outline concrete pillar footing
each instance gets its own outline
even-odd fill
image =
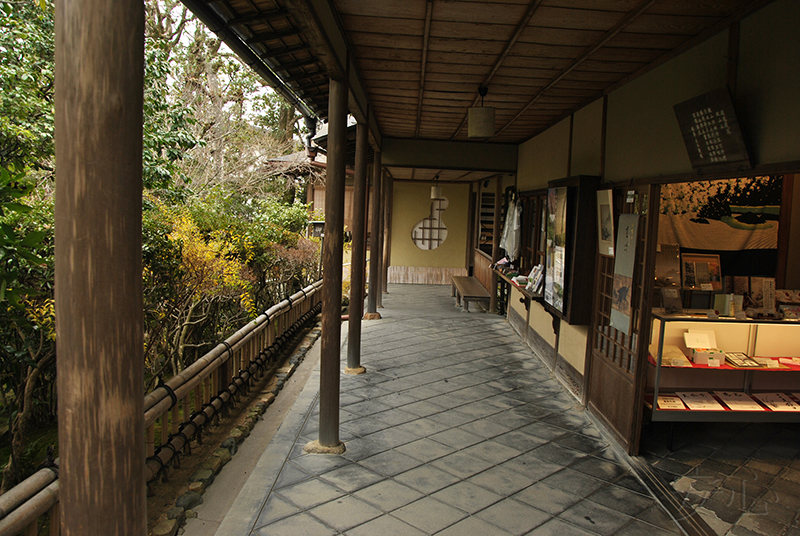
[[[310,454],[316,454],[339,455],[343,454],[346,450],[345,444],[341,442],[333,446],[324,446],[320,444],[318,440],[308,442],[303,448],[303,451]]]

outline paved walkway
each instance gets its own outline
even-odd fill
[[[391,285],[382,310],[383,320],[363,323],[362,363],[369,372],[359,376],[341,375],[341,437],[348,450],[341,456],[304,454],[302,447],[317,438],[319,373],[317,368],[263,454],[216,533],[220,536],[413,535],[648,535],[682,534],[680,530],[607,443],[582,410],[500,316],[465,312],[455,306],[448,286]]]
[[[675,426],[673,451],[666,448],[670,426],[666,423],[652,423],[643,435],[641,455],[653,469],[683,500],[684,504],[694,509],[709,527],[712,534],[736,536],[800,536],[800,428],[797,424],[681,423]]]

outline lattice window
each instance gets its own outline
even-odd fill
[[[638,346],[641,330],[641,315],[642,295],[645,269],[644,265],[646,245],[648,195],[643,193],[637,195],[635,204],[625,204],[626,212],[636,212],[640,214],[638,231],[635,267],[631,300],[631,324],[630,336],[610,326],[610,321],[614,275],[615,258],[599,255],[596,287],[597,299],[595,312],[594,349],[627,373],[634,376],[638,357]],[[619,206],[623,199],[615,199],[615,206]]]
[[[417,247],[423,250],[432,250],[437,248],[444,242],[447,237],[448,231],[442,219],[442,215],[448,205],[448,200],[443,197],[432,200],[430,216],[418,222],[412,230],[412,240]]]

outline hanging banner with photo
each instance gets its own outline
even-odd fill
[[[782,175],[670,184],[662,186],[661,214],[659,218],[659,244],[677,244],[683,249],[714,251],[726,250],[731,251],[777,249],[778,227],[782,189]]]
[[[635,214],[621,214],[618,229],[614,270],[614,279],[612,293],[612,306],[610,318],[610,326],[630,336],[631,310],[631,301],[633,289],[633,279],[635,264],[637,242],[638,222],[639,216]]]

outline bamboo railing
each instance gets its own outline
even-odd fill
[[[201,439],[203,426],[215,419],[231,399],[246,391],[251,383],[273,366],[278,353],[289,339],[305,322],[320,313],[322,280],[320,280],[273,306],[261,315],[238,330],[179,374],[160,384],[144,398],[144,417],[146,433],[146,463],[144,468],[148,486],[154,485],[169,463],[179,464],[179,453],[187,450],[194,435]],[[39,518],[49,513],[51,520],[59,518],[59,490],[57,459],[54,467],[43,468],[4,494],[0,496],[0,536],[38,536]],[[59,522],[50,522],[50,536],[60,536]]]

